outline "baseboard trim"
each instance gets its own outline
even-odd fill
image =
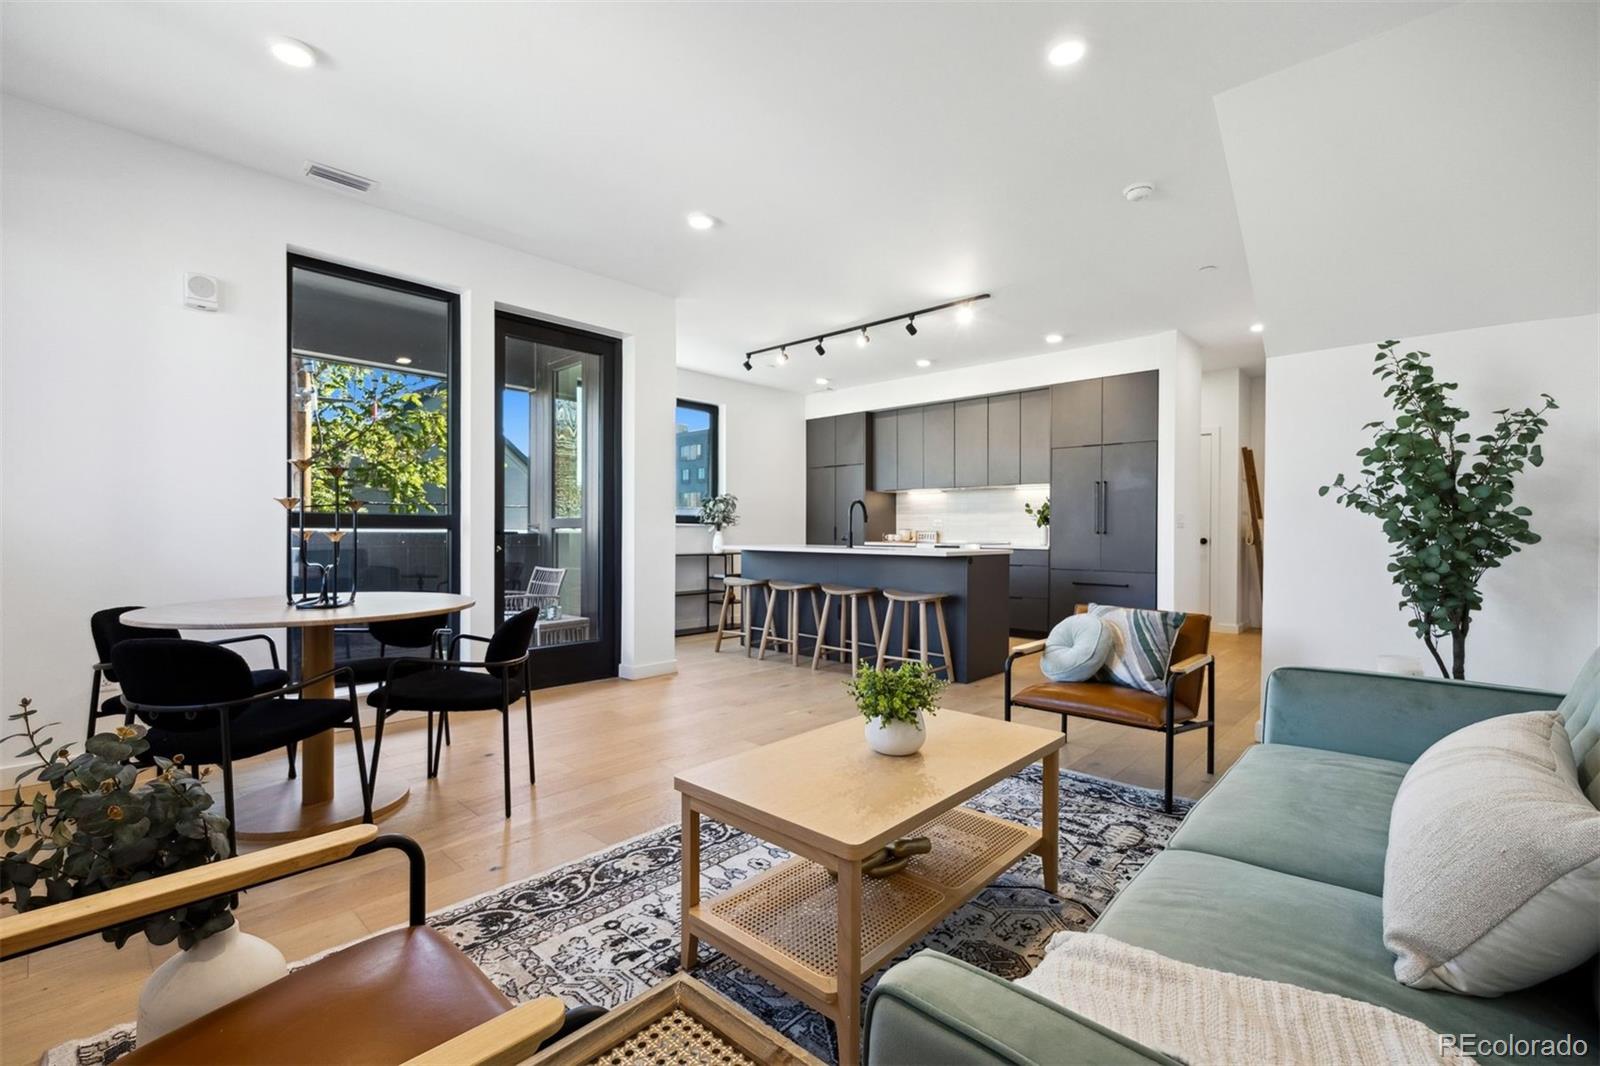
[[[618,676],[623,679],[630,680],[637,680],[674,674],[678,671],[676,658],[652,663],[619,663]]]
[[[1230,634],[1237,634],[1243,632],[1246,627],[1238,624],[1220,622],[1213,620],[1210,627],[1213,631]]]

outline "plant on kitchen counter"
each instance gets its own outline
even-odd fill
[[[1033,517],[1038,528],[1044,528],[1048,526],[1050,521],[1050,502],[1048,498],[1036,509],[1029,503],[1024,504],[1025,513]]]
[[[737,524],[738,520],[737,512],[738,500],[737,496],[725,493],[709,498],[702,503],[700,511],[700,522],[718,531]]]
[[[864,665],[846,685],[863,717],[869,720],[877,719],[884,723],[903,722],[921,728],[920,713],[935,714],[937,698],[947,685],[930,666],[920,662],[910,662],[893,669],[880,670]]]

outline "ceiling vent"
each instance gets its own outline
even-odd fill
[[[319,163],[308,161],[304,167],[304,174],[309,178],[320,183],[334,187],[344,191],[365,194],[376,188],[379,183],[371,179]]]

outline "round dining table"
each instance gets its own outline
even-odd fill
[[[426,592],[360,592],[353,604],[344,607],[296,609],[279,596],[211,600],[142,608],[125,613],[120,620],[133,627],[186,630],[243,630],[298,629],[301,633],[300,677],[314,677],[334,669],[334,629],[376,622],[456,613],[472,606],[476,600],[466,595]],[[300,742],[298,788],[291,779],[244,789],[235,796],[236,832],[240,840],[280,841],[298,838],[361,822],[363,811],[360,781],[350,780],[338,786],[332,730]],[[393,814],[409,798],[409,787],[375,782],[372,807],[375,821]],[[336,679],[325,678],[306,687],[302,694],[308,698],[336,698]]]

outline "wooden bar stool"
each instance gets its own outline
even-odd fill
[[[738,637],[748,657],[751,649],[751,613],[752,597],[757,589],[765,590],[767,584],[765,580],[729,575],[722,578],[724,593],[718,615],[714,648],[714,652],[719,652],[724,637]],[[737,625],[732,630],[726,627],[732,606],[738,607]],[[734,590],[739,590],[737,597]]]
[[[933,668],[936,673],[942,669],[946,680],[953,680],[953,675],[943,602],[946,597],[944,593],[926,593],[886,589],[882,592],[888,603],[875,668],[882,669],[886,661],[903,662],[914,661],[910,649],[911,605],[917,605],[919,620],[917,653],[914,659],[928,665],[931,657],[940,660]],[[894,611],[896,603],[903,605],[900,655],[886,655],[888,638],[893,629]],[[928,610],[932,604],[936,618],[939,641],[939,651],[929,649]]]
[[[810,593],[814,618],[821,619],[820,609],[817,598],[818,584],[774,579],[768,582],[769,596],[757,659],[762,661],[769,642],[775,645],[787,645],[792,665],[798,665],[801,638],[817,636],[800,630],[800,593]],[[780,613],[780,597],[787,593],[787,635],[773,635],[773,618]]]
[[[848,586],[824,583],[820,587],[824,595],[819,620],[819,630],[811,667],[815,671],[824,652],[849,653],[852,673],[858,669],[860,660],[859,619],[858,608],[861,598],[865,597],[868,616],[872,627],[872,647],[877,650],[882,642],[874,601],[877,590],[873,588]],[[839,602],[840,645],[826,644],[826,622],[836,598]]]

